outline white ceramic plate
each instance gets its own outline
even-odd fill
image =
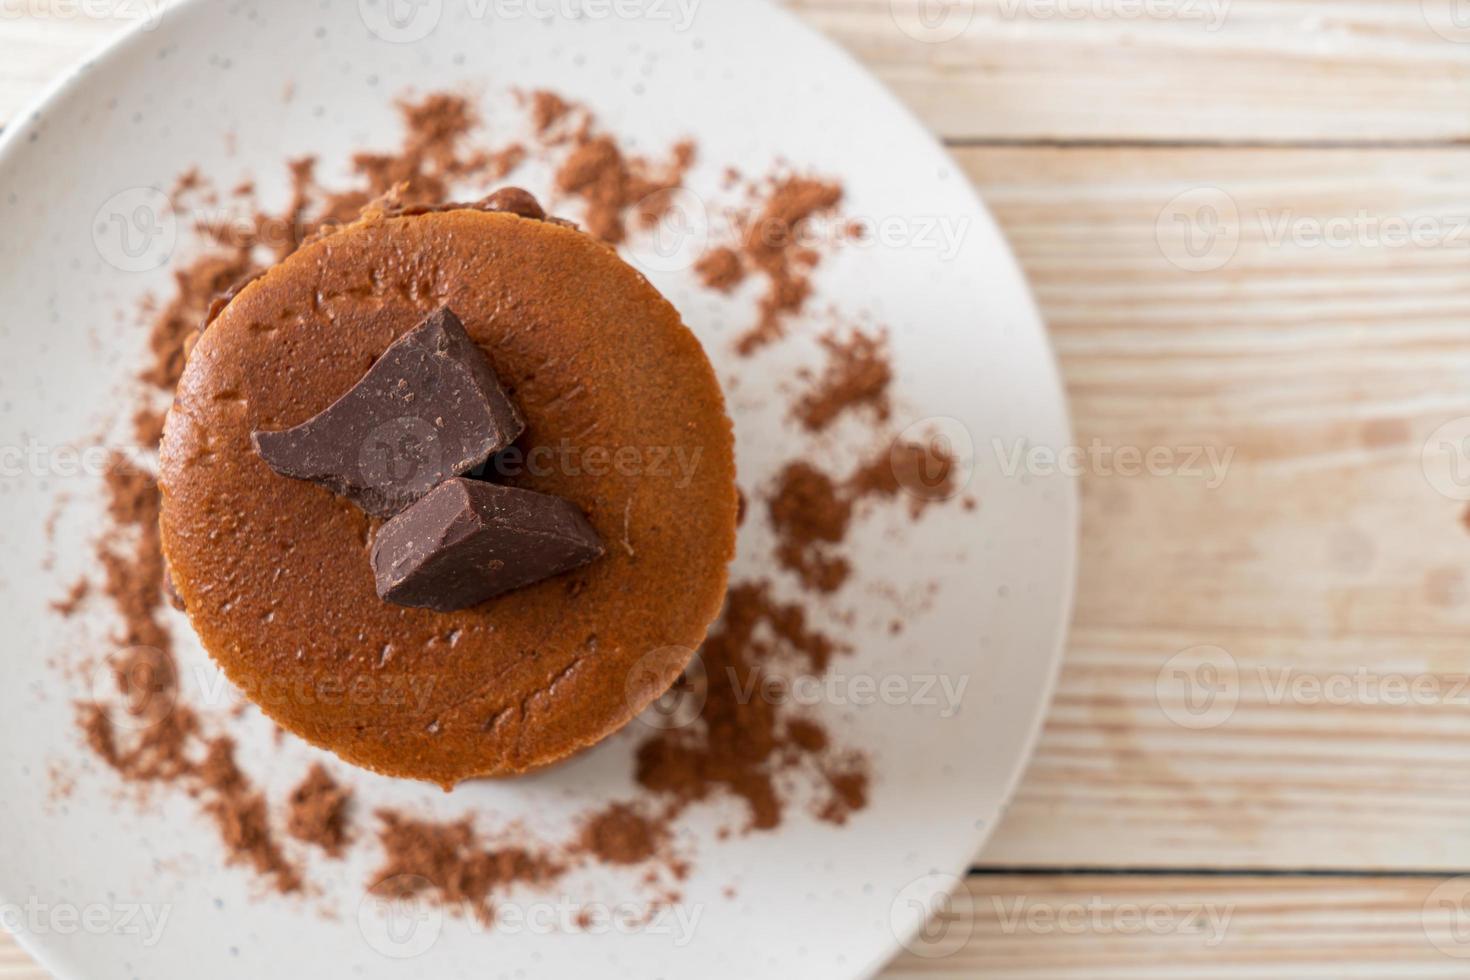
[[[95,58],[6,131],[0,154],[0,441],[4,450],[0,606],[7,635],[0,666],[0,903],[27,946],[59,977],[627,976],[865,976],[880,970],[981,847],[1014,785],[1039,726],[1060,650],[1073,578],[1076,495],[1069,479],[1012,471],[1013,447],[1068,445],[1066,410],[1046,338],[1020,272],[991,220],[945,151],[861,68],[783,13],[756,0],[464,4],[456,0],[239,0],[185,3]],[[725,160],[757,175],[779,158],[846,184],[845,213],[896,231],[875,245],[839,247],[818,271],[822,301],[890,326],[898,375],[898,422],[940,417],[946,432],[974,447],[968,490],[980,508],[938,507],[912,526],[895,506],[864,520],[853,547],[861,573],[842,603],[858,609],[856,652],[835,667],[848,681],[821,711],[845,742],[874,754],[872,806],[838,831],[796,810],[778,834],[714,839],[736,811],[716,804],[691,813],[680,840],[698,855],[684,894],[685,919],[630,934],[533,927],[480,930],[430,911],[395,923],[362,894],[377,855],[365,844],[343,865],[313,861],[309,875],[322,891],[309,902],[265,896],[246,871],[228,868],[194,801],[166,791],[142,806],[117,799],[119,784],[80,747],[71,706],[87,687],[53,666],[65,649],[104,643],[112,621],[103,603],[66,622],[44,610],[88,564],[101,484],[48,452],[81,444],[120,414],[145,340],[119,313],[147,291],[167,292],[167,257],[189,251],[185,230],[168,223],[144,242],[137,208],[192,163],[208,174],[254,176],[267,204],[284,200],[283,159],[315,152],[330,180],[355,148],[397,145],[393,95],[467,86],[501,107],[511,87],[548,87],[591,104],[610,128],[651,153],[688,134],[702,147],[690,187],[714,199]],[[750,296],[718,300],[650,249],[631,250],[704,340],[723,376],[743,375],[732,394],[743,484],[754,485],[798,447],[775,394],[814,353],[809,339],[789,342],[742,366],[729,354],[733,333],[750,318]],[[365,807],[390,804],[438,817],[479,813],[488,828],[519,816],[557,837],[577,812],[630,792],[630,737],[534,778],[440,791],[345,771]],[[319,754],[253,721],[242,745],[243,763],[279,798]],[[632,876],[585,872],[558,889],[569,901],[647,901]],[[896,611],[881,582],[937,587],[898,637],[882,628]],[[217,677],[179,619],[185,685],[197,695]],[[907,684],[908,702],[863,704],[861,677]],[[760,527],[744,536],[736,577],[766,572]],[[845,460],[865,436],[849,427],[812,451]],[[44,528],[59,493],[73,498],[50,541]],[[52,769],[78,778],[71,795],[55,799]],[[967,685],[957,705],[923,684]],[[527,910],[559,896],[512,895]]]

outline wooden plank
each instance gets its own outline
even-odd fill
[[[122,16],[105,18],[44,16],[28,14],[21,16],[0,16],[0,126],[8,121],[49,84],[79,63],[100,45],[129,26],[131,19]],[[11,8],[0,4],[0,14]]]
[[[1031,775],[985,859],[996,862],[1409,868],[1467,864],[1470,852],[1457,812],[1456,746],[1463,744],[1460,632],[1470,618],[1459,519],[1463,504],[1436,492],[1417,463],[1424,440],[1442,421],[1466,415],[1464,327],[1470,320],[1470,275],[1455,224],[1466,202],[1466,150],[1381,151],[1057,150],[1017,148],[962,151],[962,159],[997,211],[1035,283],[1063,357],[1082,444],[1234,451],[1225,483],[1214,489],[1199,477],[1089,475],[1078,627],[1053,719]],[[1203,272],[1181,269],[1179,242],[1158,233],[1158,218],[1178,193],[1220,187],[1241,218],[1239,243],[1229,263]],[[1183,688],[1162,673],[1175,653],[1203,643],[1223,647],[1237,670],[1236,709],[1215,728],[1181,727]],[[1355,231],[1342,246],[1272,239],[1363,212],[1380,235],[1394,219],[1437,217],[1442,241],[1430,246],[1386,247]],[[1301,677],[1349,686],[1347,695],[1318,694],[1291,685]],[[1399,676],[1432,685],[1406,702],[1390,688]]]
[[[1447,580],[1468,554],[1461,502],[1438,493],[1419,461],[1425,439],[1442,423],[1470,412],[1470,153],[1470,148],[1436,151],[962,150],[959,158],[995,211],[1035,287],[1067,376],[1081,442],[1171,447],[1201,445],[1233,456],[1218,489],[1207,476],[1127,477],[1086,484],[1090,554],[1077,621],[1086,626],[1252,628],[1311,634],[1418,634],[1454,638],[1470,627],[1470,607]],[[1215,269],[1193,272],[1180,268],[1182,231],[1171,218],[1195,205],[1239,214],[1223,232]],[[1397,229],[1422,221],[1423,243],[1394,245]],[[1317,230],[1345,236],[1338,244],[1316,243]],[[1118,493],[1149,493],[1133,507]],[[1228,239],[1237,228],[1239,244],[1227,262]]]
[[[1469,737],[1470,534],[1461,522],[1467,504],[1438,492],[1451,474],[1441,459],[1425,474],[1420,451],[1438,425],[1470,415],[1470,150],[1421,151],[971,149],[959,157],[999,217],[1035,287],[1063,363],[1079,445],[1164,451],[1157,474],[1123,475],[1099,456],[1083,476],[1082,567],[1075,626],[1058,696],[1032,770],[983,860],[1003,864],[1412,869],[1470,865],[1463,748]],[[1238,249],[1219,269],[1184,271],[1169,204],[1180,195],[1238,214]],[[1202,695],[1213,681],[1234,711],[1193,718],[1185,703],[1191,681]],[[1429,238],[1418,246],[1381,244],[1398,219],[1428,218]],[[1314,244],[1310,234],[1340,217],[1362,225],[1337,245]],[[1217,485],[1195,446],[1229,459]],[[1170,659],[1200,644],[1222,649],[1190,664]]]
[[[1431,878],[1302,878],[1000,875],[970,877],[950,899],[941,903],[924,934],[881,975],[886,980],[958,980],[978,977],[1059,978],[1236,978],[1464,977],[1470,941],[1454,928],[1466,881]],[[9,938],[0,934],[0,980],[45,980],[46,976]]]
[[[1470,29],[1454,27],[1454,0],[1027,0],[784,0],[803,20],[837,40],[879,75],[936,131],[953,140],[1030,140],[1257,141],[1470,140]],[[113,5],[111,17],[94,18],[54,11],[0,19],[0,121],[16,112],[38,85],[78,61],[97,41],[146,13],[154,1]]]
[[[1346,977],[1464,977],[1470,946],[1450,929],[1457,911],[1450,903],[1465,891],[1463,881],[1444,887],[1436,879],[1308,879],[1235,877],[1063,876],[971,877],[926,931],[931,938],[895,961],[883,976],[888,980],[925,977],[1149,978]]]
[[[50,974],[37,965],[19,946],[11,936],[0,929],[0,980],[48,980]]]
[[[1184,0],[789,0],[806,21],[834,38],[886,81],[931,127],[952,140],[1027,139],[1295,141],[1308,140],[1438,140],[1470,138],[1470,42],[1470,28],[1455,30],[1449,0]]]

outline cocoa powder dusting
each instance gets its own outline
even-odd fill
[[[416,102],[406,101],[398,103],[406,135],[398,151],[384,153],[364,152],[353,155],[352,167],[360,182],[357,186],[323,193],[323,201],[314,219],[307,222],[308,233],[353,221],[366,206],[392,192],[403,207],[438,205],[449,201],[452,182],[501,170],[508,159],[467,149],[467,138],[479,124],[479,116],[464,96],[436,92]]]
[[[284,894],[301,888],[300,874],[279,849],[268,818],[266,802],[234,764],[234,742],[226,736],[205,740],[197,713],[179,701],[178,678],[171,637],[161,618],[164,570],[158,535],[159,495],[152,476],[115,453],[105,474],[108,514],[112,527],[97,547],[105,578],[104,591],[119,617],[121,630],[113,637],[119,651],[109,659],[118,697],[110,703],[84,702],[78,705],[78,722],[88,747],[127,782],[145,785],[176,783],[203,800],[204,811],[214,820],[230,864],[248,864]]]
[[[867,804],[870,778],[865,765],[861,760],[850,760],[845,766],[827,770],[826,775],[830,795],[827,801],[817,809],[816,815],[824,821],[837,825],[845,824],[850,815],[865,808]]]
[[[77,612],[91,591],[91,584],[84,578],[80,578],[69,588],[65,596],[50,603],[50,608],[61,616],[69,618]]]
[[[565,873],[565,866],[549,855],[518,845],[491,847],[482,842],[470,819],[441,823],[416,820],[386,808],[375,813],[380,822],[379,839],[386,858],[373,877],[373,892],[392,897],[427,896],[456,911],[472,914],[487,924],[494,921],[493,896],[499,891],[513,884],[543,885],[555,881]]]
[[[296,892],[302,885],[300,873],[282,852],[272,829],[265,795],[254,790],[235,762],[235,742],[226,735],[209,740],[204,761],[192,771],[207,799],[205,810],[213,817],[227,850],[227,864],[248,864],[259,874],[268,878],[280,893]]]
[[[870,409],[876,423],[887,423],[891,413],[888,391],[893,375],[884,333],[870,334],[855,329],[846,340],[831,332],[823,336],[820,341],[828,355],[827,367],[812,389],[801,396],[793,408],[793,414],[808,431],[821,432],[849,410],[861,407]]]
[[[631,804],[619,802],[613,804],[588,816],[583,824],[580,842],[581,849],[605,864],[616,865],[642,864],[656,857],[666,845],[669,834],[668,822],[645,815]]]
[[[902,492],[908,494],[910,515],[916,519],[928,507],[952,498],[956,494],[957,462],[951,451],[942,443],[923,444],[900,439],[890,447],[888,452],[878,455],[860,467],[848,480],[849,493],[855,498],[894,499]],[[968,500],[965,509],[974,509]]]
[[[772,831],[802,797],[818,819],[839,825],[866,806],[872,774],[862,753],[842,749],[820,719],[798,714],[779,696],[793,671],[821,676],[848,647],[814,622],[807,604],[778,599],[769,581],[733,582],[722,614],[701,650],[699,665],[678,687],[702,695],[703,708],[693,723],[647,736],[637,747],[634,774],[644,795],[583,815],[573,839],[552,848],[515,831],[512,842],[488,844],[469,818],[450,822],[419,820],[391,810],[376,811],[383,861],[369,887],[385,895],[423,895],[492,922],[496,896],[511,885],[549,885],[582,859],[626,867],[663,865],[681,879],[688,867],[669,853],[674,821],[691,805],[728,793],[746,804],[746,831]],[[406,135],[397,150],[355,154],[348,186],[321,187],[312,158],[290,161],[291,200],[276,214],[255,213],[242,223],[198,229],[212,248],[175,271],[171,296],[147,308],[149,358],[140,376],[146,389],[132,423],[139,443],[155,446],[162,431],[162,403],[177,384],[193,337],[233,287],[370,206],[430,207],[445,203],[456,184],[500,179],[533,154],[551,164],[555,191],[582,204],[586,229],[612,244],[659,220],[695,159],[693,143],[677,143],[661,161],[628,154],[586,107],[544,90],[524,97],[530,140],[490,148],[469,145],[480,119],[468,100],[442,93],[399,104]],[[303,873],[287,854],[274,828],[335,858],[352,846],[351,797],[322,765],[314,766],[277,810],[236,763],[234,740],[211,729],[232,719],[205,719],[178,699],[177,668],[163,610],[167,573],[158,547],[158,492],[151,474],[118,458],[107,474],[109,527],[98,546],[103,592],[120,621],[112,667],[118,697],[78,705],[78,722],[91,751],[129,783],[178,786],[196,798],[218,829],[230,863],[248,866],[283,893],[305,888]],[[775,557],[805,591],[821,598],[839,591],[853,571],[844,547],[863,500],[888,501],[908,490],[912,514],[953,494],[954,460],[915,444],[899,443],[839,481],[803,459],[793,460],[759,496],[776,535]],[[837,209],[844,193],[836,182],[787,175],[761,184],[736,240],[706,252],[693,272],[706,287],[726,294],[751,275],[761,282],[756,321],[736,342],[746,356],[784,337],[812,294],[811,272],[822,256],[802,240],[810,222]],[[828,364],[789,409],[805,430],[820,433],[849,411],[861,409],[876,427],[889,419],[892,370],[884,334],[855,332],[821,337]],[[175,198],[210,193],[203,174],[181,177]],[[65,614],[88,594],[81,582],[56,608]],[[253,201],[254,183],[241,181],[234,195]]]
[[[810,270],[818,258],[817,254],[800,244],[802,235],[812,218],[835,208],[842,199],[843,189],[835,183],[806,177],[789,177],[776,181],[755,220],[747,227],[741,243],[745,263],[766,279],[765,289],[759,300],[757,321],[737,341],[736,350],[747,356],[785,336],[787,318],[801,311],[811,292]]]
[[[781,823],[788,801],[777,788],[777,776],[803,766],[813,756],[812,721],[801,721],[800,737],[792,740],[782,699],[760,696],[767,683],[779,683],[767,670],[767,666],[784,658],[802,658],[813,673],[821,674],[838,648],[832,639],[807,627],[804,611],[799,606],[774,600],[768,582],[742,582],[731,585],[723,614],[701,648],[701,676],[705,685],[703,710],[695,724],[665,730],[645,740],[638,748],[636,778],[642,786],[669,799],[677,810],[724,790],[747,803],[750,830],[772,830]]]
[[[778,476],[776,488],[768,500],[768,513],[777,537],[777,560],[785,568],[794,573],[807,588],[820,592],[833,592],[845,583],[851,572],[851,564],[833,549],[846,537],[852,514],[852,505],[831,477],[804,461],[794,461],[786,465]]]
[[[139,377],[147,385],[170,395],[180,378],[191,339],[206,321],[217,298],[281,260],[314,237],[355,219],[366,205],[392,193],[403,206],[443,204],[452,180],[488,175],[498,180],[520,163],[526,152],[516,143],[496,152],[467,150],[466,142],[479,120],[466,98],[439,92],[416,102],[404,100],[398,106],[407,135],[397,151],[388,153],[359,152],[351,160],[357,183],[334,191],[321,188],[315,180],[315,158],[303,157],[287,161],[291,192],[289,201],[279,214],[256,212],[244,220],[200,225],[198,229],[217,249],[191,260],[174,273],[174,294],[160,307],[150,301],[142,312],[150,319],[148,363]],[[148,399],[134,417],[135,437],[141,446],[156,446],[161,436],[164,410]],[[176,210],[205,184],[198,174],[175,189]]]
[[[104,574],[103,591],[122,625],[114,640],[119,652],[111,660],[118,696],[113,704],[86,702],[78,705],[78,724],[89,748],[128,783],[177,784],[202,801],[220,832],[230,862],[250,865],[284,893],[301,888],[300,874],[278,847],[265,800],[233,763],[233,741],[217,738],[205,743],[200,718],[179,700],[171,636],[160,618],[167,584],[158,531],[159,496],[152,474],[114,454],[105,476],[109,528],[98,545],[97,557]],[[163,304],[146,303],[142,312],[149,319],[147,361],[139,377],[144,386],[132,423],[139,444],[155,446],[162,431],[164,401],[180,379],[190,343],[219,297],[336,221],[350,220],[362,205],[399,185],[405,199],[441,201],[450,179],[472,173],[478,161],[462,153],[463,142],[476,120],[465,99],[443,94],[400,105],[407,134],[399,153],[358,155],[353,161],[360,185],[318,197],[311,158],[290,161],[291,199],[282,213],[197,229],[216,247],[175,270],[173,294]],[[189,171],[173,187],[176,210],[207,185],[202,175]]]
[[[730,292],[745,279],[745,270],[738,253],[730,247],[724,246],[708,250],[695,264],[694,269],[705,287],[726,293]]]
[[[829,743],[828,736],[824,727],[815,721],[799,718],[795,718],[788,722],[787,731],[788,737],[794,746],[805,752],[820,752],[826,749]]]
[[[667,161],[658,162],[624,153],[613,135],[597,132],[595,118],[582,106],[564,106],[546,127],[575,113],[580,123],[570,135],[548,135],[545,128],[537,129],[546,146],[569,141],[571,148],[556,170],[554,181],[557,192],[583,200],[585,207],[583,220],[588,232],[614,245],[626,239],[628,217],[645,228],[656,223],[673,201],[668,193],[682,186],[684,176],[693,162],[696,150],[691,140],[675,144]]]
[[[208,311],[212,299],[258,268],[246,247],[239,246],[226,253],[210,254],[192,261],[174,273],[174,293],[170,300],[153,314],[149,335],[149,360],[141,376],[142,382],[163,392],[171,393],[183,371],[185,340],[198,329]],[[135,424],[138,442],[143,445],[156,445],[154,434],[162,431],[163,408],[140,407]]]
[[[858,502],[869,499],[891,500],[906,492],[910,500],[910,516],[917,518],[927,506],[954,496],[955,460],[943,446],[929,446],[898,439],[885,451],[862,463],[841,483],[806,460],[791,461],[780,471],[767,501],[768,515],[777,537],[775,556],[781,566],[794,574],[805,589],[820,593],[833,593],[846,583],[852,571],[850,562],[840,553],[839,546],[846,540]]]
[[[530,93],[529,98],[532,125],[537,134],[544,134],[573,108],[571,104],[556,93],[544,89]]]
[[[287,831],[294,838],[319,847],[331,857],[341,857],[349,840],[348,813],[351,802],[351,794],[339,784],[321,764],[316,764],[309,771],[305,780],[294,789],[288,801]]]

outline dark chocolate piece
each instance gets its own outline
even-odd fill
[[[257,451],[275,473],[314,482],[352,500],[368,514],[387,518],[422,497],[444,480],[475,468],[515,440],[525,428],[522,416],[503,390],[487,359],[450,308],[443,307],[393,343],[354,386],[324,411],[298,426],[279,432],[255,431],[251,437]]]
[[[484,210],[510,213],[533,220],[543,220],[547,215],[535,197],[527,191],[518,187],[508,186],[494,192],[483,199],[479,206]]]
[[[164,594],[172,607],[181,612],[186,612],[185,603],[179,594],[168,562],[166,557],[163,561],[163,588]]]
[[[400,605],[451,611],[475,605],[498,594],[529,585],[593,561],[604,553],[603,543],[582,512],[565,498],[462,478],[449,479],[380,528],[373,543],[371,556],[379,597]]]

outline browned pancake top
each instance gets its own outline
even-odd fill
[[[463,209],[405,217],[372,217],[302,249],[240,292],[200,337],[181,380],[162,444],[163,546],[179,594],[204,645],[233,681],[284,727],[366,768],[448,784],[474,776],[520,771],[555,760],[614,731],[675,679],[685,659],[667,648],[697,648],[722,602],[736,519],[732,431],[717,382],[700,345],[668,302],[610,249],[570,227],[508,215]],[[608,548],[593,564],[455,613],[392,606],[377,597],[367,549],[377,522],[323,488],[274,474],[251,448],[250,431],[294,426],[322,410],[352,386],[393,340],[446,303],[458,314],[525,415],[524,465],[504,482],[566,497],[583,507]]]

